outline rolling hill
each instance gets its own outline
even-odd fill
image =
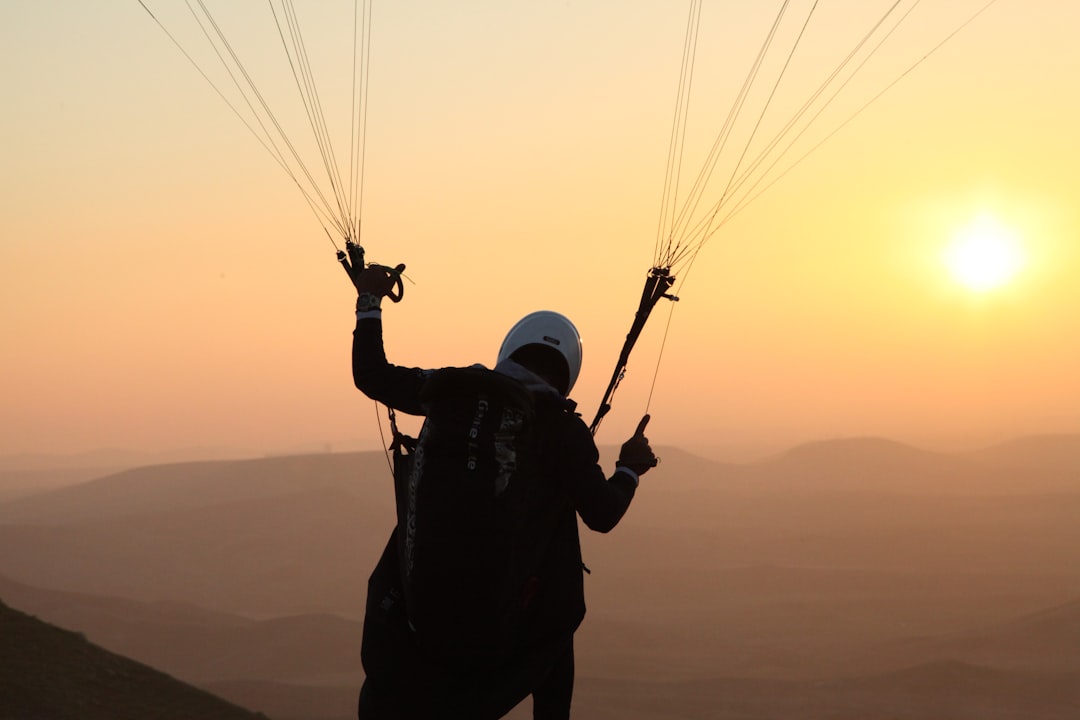
[[[582,534],[589,615],[578,637],[579,715],[598,718],[723,717],[977,717],[996,698],[1006,717],[1058,718],[1077,708],[1066,688],[1077,672],[1076,589],[1080,580],[1080,462],[1073,466],[1072,438],[1045,438],[964,454],[933,453],[877,438],[817,442],[753,464],[721,464],[671,448],[659,448],[663,463],[644,479],[627,517],[611,535]],[[305,717],[297,708],[317,708],[327,720],[350,717],[359,677],[355,659],[367,577],[395,520],[385,458],[378,452],[165,465],[135,469],[0,504],[0,575],[0,598],[85,633],[90,639],[285,720]],[[957,691],[954,706],[937,684]]]
[[[184,684],[152,668],[107,651],[86,641],[81,635],[55,627],[0,603],[0,669],[0,719],[11,720],[30,718],[48,718],[52,720],[191,720],[256,720],[265,716],[245,710],[206,692]]]
[[[88,481],[0,504],[0,522],[51,525],[104,520],[138,514],[212,506],[238,500],[285,495],[318,488],[342,488],[364,492],[369,500],[379,496],[379,490],[389,491],[391,484],[383,453],[348,453],[290,456],[240,460],[203,461],[140,466]]]
[[[930,637],[917,637],[869,648],[853,657],[847,669],[860,668],[864,670],[875,668],[892,671],[917,662],[946,661],[1028,673],[1080,673],[1080,598],[1066,603],[962,632],[950,632]]]
[[[361,623],[329,615],[304,615],[255,620],[177,603],[139,601],[35,588],[0,577],[0,597],[10,606],[64,627],[76,628],[94,643],[162,670],[185,681],[201,686],[210,681],[253,681],[358,685],[362,674],[359,658]]]

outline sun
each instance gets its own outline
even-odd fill
[[[1015,233],[991,214],[981,214],[956,234],[944,253],[944,260],[954,279],[972,291],[981,292],[992,290],[1006,285],[1018,274],[1025,264],[1025,258],[1019,239]]]

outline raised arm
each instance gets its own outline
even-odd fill
[[[400,275],[405,265],[394,268],[372,265],[360,271],[349,272],[358,292],[352,350],[352,367],[354,384],[367,396],[399,411],[417,415],[422,414],[419,399],[420,390],[429,372],[419,368],[410,368],[394,365],[387,360],[384,348],[381,303],[383,297],[390,295],[396,285],[400,286]]]

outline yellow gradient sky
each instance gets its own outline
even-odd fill
[[[710,240],[681,290],[651,404],[651,439],[725,457],[744,457],[806,440],[876,434],[932,447],[968,447],[1026,433],[1080,432],[1080,162],[1078,5],[1064,0],[1001,0],[773,186]],[[77,452],[105,447],[156,450],[208,446],[266,452],[377,447],[376,409],[352,387],[349,365],[353,295],[324,232],[294,186],[137,3],[7,0],[0,7],[3,88],[0,224],[0,454]],[[574,395],[591,418],[626,331],[653,251],[687,4],[668,0],[538,2],[404,0],[375,3],[363,239],[371,260],[410,266],[406,301],[386,311],[388,354],[398,363],[429,366],[491,362],[506,329],[528,310],[550,307],[573,316],[584,336],[586,365]],[[780,3],[705,2],[687,142],[687,166],[700,164]],[[982,5],[982,0],[926,1],[822,124],[827,133]],[[949,276],[943,249],[971,220],[988,212],[1018,235],[1028,259],[1014,282],[975,294]],[[349,2],[296,1],[332,132],[347,146]],[[891,2],[833,0],[784,88],[805,92],[866,26],[866,13]],[[621,443],[645,408],[667,312],[665,302],[641,342],[599,441]],[[278,40],[265,30],[265,3],[230,3],[261,19],[229,30],[270,95],[288,99],[290,77],[273,70]]]

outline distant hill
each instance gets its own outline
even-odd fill
[[[995,669],[954,661],[938,661],[908,668],[891,673],[822,684],[823,691],[845,698],[849,703],[877,713],[880,717],[931,718],[947,718],[951,720],[982,720],[988,717],[1021,720],[1065,720],[1080,716],[1080,673],[1038,673]]]
[[[43,493],[121,472],[128,469],[155,465],[184,463],[196,461],[218,461],[251,457],[251,453],[221,448],[192,448],[192,449],[153,453],[118,450],[102,450],[72,454],[26,453],[0,456],[0,502]]]
[[[578,674],[574,714],[596,719],[657,720],[664,718],[756,718],[783,717],[793,720],[861,720],[874,717],[914,720],[980,720],[990,717],[1012,720],[1072,720],[1080,710],[1080,674],[1063,672],[1037,673],[994,669],[966,663],[943,661],[922,664],[887,673],[817,681],[756,680],[721,675],[686,681],[618,677],[598,678],[587,672]],[[263,717],[181,683],[153,669],[96,647],[78,635],[45,623],[0,603],[0,668],[0,720],[47,718],[54,720],[256,720]],[[354,690],[341,687],[338,697],[310,688],[293,688],[273,683],[214,683],[215,689],[235,697],[250,697],[252,702],[270,702],[281,709],[275,720],[344,720],[347,716],[337,708],[355,702]],[[529,717],[526,702],[510,718]]]
[[[64,468],[49,470],[0,470],[0,503],[22,497],[35,495],[84,482],[116,472],[117,468],[103,467],[84,467],[80,468]]]
[[[866,492],[885,492],[907,494],[997,495],[1060,492],[1080,493],[1080,435],[1035,438],[1024,438],[978,452],[962,453],[932,452],[886,439],[870,437],[829,440],[800,445],[781,454],[746,466],[743,477],[761,485],[789,490],[824,489]]]
[[[1068,473],[1075,479],[1080,473],[1080,434],[1046,434],[1021,437],[983,449],[964,454],[986,465],[997,465],[1020,469]]]
[[[364,493],[314,483],[311,489],[230,500],[204,506],[130,514],[103,521],[44,526],[0,524],[0,573],[32,586],[151,601],[168,599],[226,612],[258,616],[328,612],[354,616],[362,614],[367,578],[395,523],[390,488]],[[87,497],[88,509],[95,503]]]
[[[0,576],[0,597],[10,606],[35,615],[60,626],[79,630],[96,644],[165,671],[187,682],[203,685],[206,681],[266,681],[357,686],[362,675],[359,658],[361,622],[327,615],[313,615],[254,620],[178,603],[146,602],[34,588]]]
[[[762,462],[740,465],[717,463],[674,449],[658,448],[662,464],[644,477],[627,516],[610,535],[582,532],[589,614],[577,638],[582,718],[726,717],[872,718],[875,698],[899,698],[888,712],[903,718],[979,717],[970,711],[1015,683],[1017,701],[1003,717],[1057,718],[1053,696],[1038,697],[1037,688],[1060,696],[1060,679],[1074,673],[1070,627],[1080,570],[1080,489],[1061,469],[1029,470],[1020,451],[1009,461],[932,453],[875,438],[815,443]],[[297,707],[321,708],[336,719],[350,717],[358,679],[354,669],[367,577],[395,520],[386,460],[379,452],[156,466],[131,470],[0,505],[0,572],[24,587],[5,591],[49,612],[140,653],[237,701],[290,720]],[[962,706],[953,714],[931,682],[936,675],[961,685]],[[1045,664],[998,664],[1011,653],[1025,661],[1046,658]],[[887,664],[851,661],[879,649]],[[1018,710],[1026,701],[1035,712],[1026,717]]]
[[[939,643],[937,650],[939,656],[950,656],[970,662],[998,667],[1035,671],[1067,670],[1080,673],[1080,599],[999,624],[982,631],[945,639]]]
[[[996,720],[1073,720],[1080,715],[1080,675],[1067,673],[1043,674],[996,670],[962,663],[941,662],[919,665],[891,673],[824,681],[797,681],[758,680],[719,676],[684,682],[665,682],[652,679],[628,680],[579,675],[575,683],[574,715],[599,720],[665,720],[672,718],[763,720],[780,717],[786,720]],[[525,708],[520,708],[509,718],[516,720],[530,717]]]
[[[0,706],[0,717],[4,720],[25,720],[29,718],[46,718],[53,720],[255,720],[266,716],[245,710],[206,692],[184,684],[154,669],[105,650],[86,641],[81,635],[55,627],[0,603]]]
[[[948,489],[941,486],[942,480],[954,484],[972,470],[962,459],[917,448],[882,438],[865,437],[822,441],[797,446],[779,455],[756,463],[754,468],[766,481],[771,476],[773,482],[785,481],[805,486],[879,491],[884,490],[903,490],[922,491],[927,484],[939,491]]]
[[[396,519],[386,460],[379,452],[158,466],[129,471],[62,490],[0,504],[0,573],[33,586],[142,600],[179,600],[214,610],[256,616],[330,613],[356,618],[362,611],[367,577]],[[926,476],[946,477],[956,465],[977,472],[979,463],[876,441],[837,441],[795,451],[772,462],[741,466],[718,464],[673,449],[661,448],[662,464],[646,476],[626,517],[609,539],[585,532],[586,562],[653,572],[663,568],[759,566],[874,569],[931,572],[943,577],[982,572],[1055,575],[1080,566],[1080,492],[1053,495],[1031,487],[1027,476],[1013,481],[1011,493],[999,492],[1003,482],[989,471],[973,477],[966,492],[957,493]],[[889,468],[876,480],[845,478],[846,468]],[[993,492],[975,493],[984,476],[997,483]],[[1038,604],[1065,600],[1058,595]]]
[[[101,449],[93,451],[63,454],[57,453],[27,453],[0,455],[0,471],[19,470],[49,471],[63,469],[92,468],[111,468],[122,469],[160,464],[211,460],[216,461],[257,456],[261,454],[238,449],[202,447],[153,452],[118,449]]]
[[[32,524],[60,524],[84,521],[98,521],[130,515],[211,506],[232,501],[297,493],[317,488],[343,488],[364,493],[369,497],[378,497],[377,488],[387,489],[384,495],[390,498],[391,480],[384,455],[379,452],[306,455],[239,460],[207,461],[154,465],[133,468],[83,483],[0,504],[0,522]]]
[[[918,662],[947,661],[1007,670],[1030,672],[1067,672],[1080,673],[1080,599],[970,631],[948,633],[932,637],[914,638],[873,648],[854,658],[851,667],[895,669]]]
[[[344,686],[304,686],[288,684],[246,681],[228,681],[205,684],[207,690],[240,703],[267,708],[273,715],[274,720],[355,720],[360,683]]]

